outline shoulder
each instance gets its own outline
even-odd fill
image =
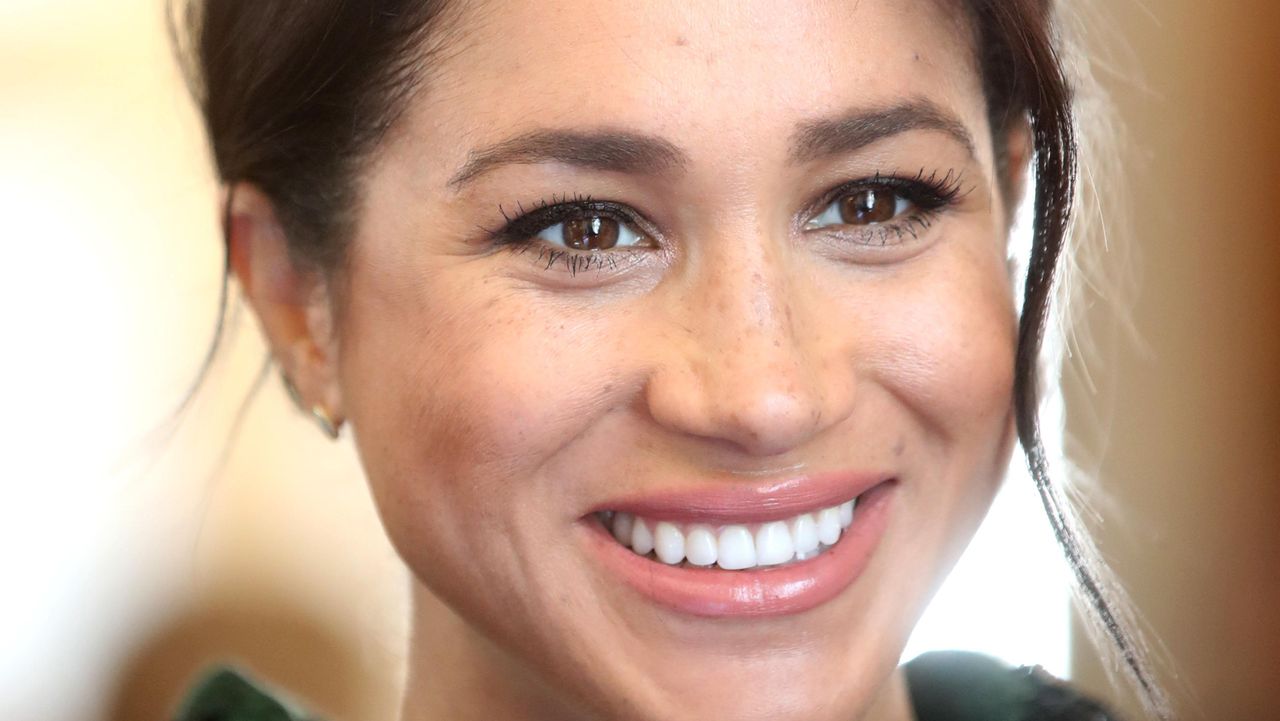
[[[1012,668],[986,656],[968,652],[946,651],[926,654],[906,664],[905,669],[912,701],[918,721],[1121,721],[1118,717],[1099,703],[1081,694],[1037,667]]]
[[[196,683],[178,711],[175,721],[321,721],[308,715],[254,681],[247,675],[234,669],[224,667],[212,670]]]

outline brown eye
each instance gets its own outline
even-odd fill
[[[838,207],[841,223],[848,225],[865,225],[892,221],[900,212],[899,203],[904,202],[893,190],[868,188],[842,196],[838,201]]]
[[[584,218],[565,220],[563,224],[562,237],[566,247],[576,250],[605,250],[615,247],[620,235],[619,223],[614,219],[602,216],[592,216]]]
[[[598,213],[569,218],[547,226],[535,234],[537,238],[549,244],[577,251],[602,251],[621,248],[656,247],[652,239],[634,229],[631,224],[610,215]]]

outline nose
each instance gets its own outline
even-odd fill
[[[788,249],[726,244],[734,250],[700,258],[699,268],[687,271],[667,300],[660,357],[646,384],[646,400],[650,414],[659,424],[680,433],[730,444],[740,452],[754,456],[777,456],[799,448],[850,415],[854,400],[854,364],[840,319],[834,316],[811,277],[790,258]]]

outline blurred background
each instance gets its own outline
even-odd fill
[[[251,318],[233,313],[208,381],[184,414],[174,412],[198,372],[217,320],[222,260],[213,180],[198,122],[169,49],[160,0],[0,0],[0,232],[9,269],[0,285],[6,344],[0,375],[0,583],[0,719],[7,721],[117,721],[166,718],[182,690],[210,663],[232,659],[339,721],[394,719],[401,673],[408,580],[382,535],[350,443],[331,444],[289,405],[275,376],[262,376],[264,350]],[[1168,663],[1161,665],[1182,719],[1280,719],[1273,697],[1280,683],[1280,421],[1280,4],[1258,1],[1120,0],[1089,5],[1084,43],[1117,113],[1104,163],[1123,183],[1096,176],[1116,281],[1084,286],[1079,307],[1085,328],[1066,375],[1067,448],[1096,481],[1087,518]],[[1070,615],[1066,580],[1026,478],[1015,473],[983,530],[923,622],[906,656],[931,648],[960,647],[990,652],[1012,663],[1040,663],[1136,715],[1132,697],[1107,683],[1105,667]]]

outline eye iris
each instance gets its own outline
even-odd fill
[[[890,221],[894,217],[897,198],[895,192],[879,189],[865,189],[843,196],[838,203],[842,222],[852,225],[863,225]]]
[[[563,241],[567,247],[576,250],[603,250],[615,247],[620,235],[619,223],[614,219],[602,216],[592,216],[583,218],[567,220],[563,222]]]

